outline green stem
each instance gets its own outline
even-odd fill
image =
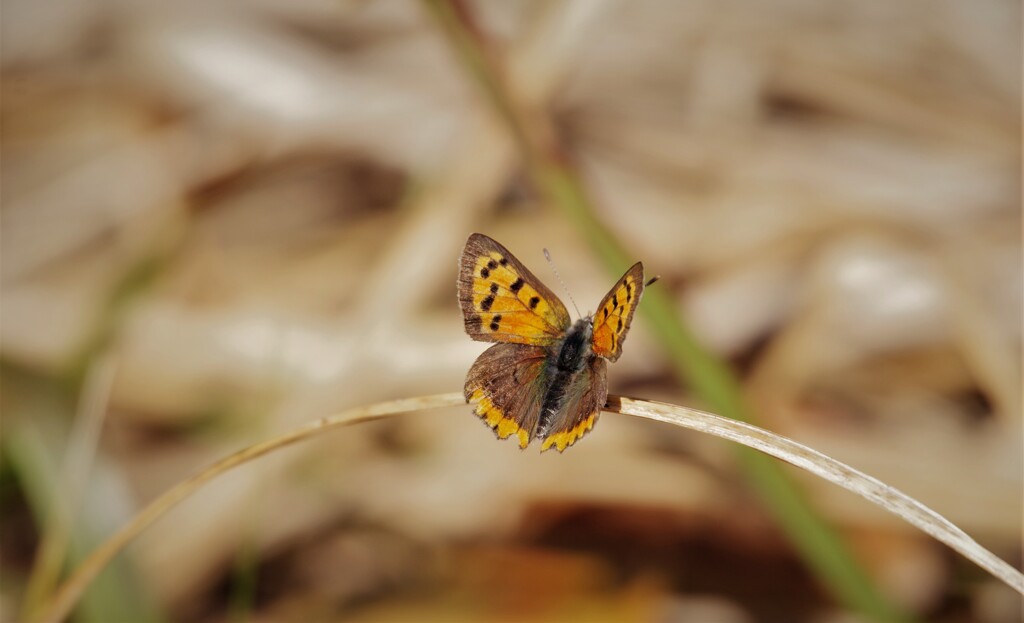
[[[425,0],[426,5],[462,62],[519,143],[532,180],[546,198],[572,221],[616,277],[628,267],[630,257],[614,235],[599,221],[579,175],[563,155],[544,114],[532,114],[517,103],[497,60],[491,56],[485,37],[474,24],[468,8],[456,0]],[[879,621],[905,620],[909,617],[880,594],[838,533],[811,507],[804,493],[773,459],[742,447],[738,451],[738,462],[749,481],[808,565],[841,603]],[[689,386],[715,413],[748,423],[753,419],[743,400],[740,383],[726,364],[703,347],[684,322],[673,300],[664,289],[653,288],[647,291],[641,310],[651,328],[665,348],[681,381]]]

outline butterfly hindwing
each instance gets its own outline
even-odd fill
[[[613,362],[621,355],[623,342],[629,329],[633,314],[640,299],[644,288],[642,263],[638,262],[631,267],[604,298],[595,313],[593,319],[592,352]]]
[[[562,407],[547,426],[546,435],[541,447],[542,452],[554,446],[560,452],[572,445],[580,438],[592,429],[607,399],[607,362],[599,357],[591,356],[583,370],[573,377],[566,391],[566,397]]]
[[[539,345],[551,345],[561,338],[571,323],[569,315],[563,303],[505,248],[494,240],[482,234],[473,233],[467,241],[460,260],[459,297],[467,332],[474,340]]]
[[[509,343],[500,343],[492,346],[482,353],[470,369],[465,383],[464,394],[468,401],[477,403],[476,412],[496,433],[501,440],[515,434],[522,448],[527,447],[539,420],[547,382],[545,382],[547,350],[537,346]]]

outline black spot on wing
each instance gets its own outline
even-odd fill
[[[508,263],[508,259],[502,256],[498,263],[502,266],[506,266]]]
[[[496,295],[498,291],[499,287],[497,283],[492,283],[490,287],[490,292],[492,295]]]
[[[490,271],[488,267],[483,267],[480,272],[480,276],[485,279],[489,278],[490,274]]]
[[[495,332],[499,330],[502,317],[499,313],[493,317],[489,327],[491,331]]]
[[[481,301],[480,305],[481,311],[489,311],[493,303],[495,298],[493,294],[489,295]]]
[[[628,281],[626,283],[626,291],[627,289],[626,298],[626,303],[629,303],[631,301],[633,285],[632,282]]]
[[[618,319],[617,326],[617,332],[620,333],[622,332],[623,325],[621,317]]]
[[[540,302],[540,298],[536,296],[530,298],[529,305],[530,309],[535,309],[539,303]]]
[[[520,277],[514,282],[510,285],[510,290],[514,293],[516,293],[523,287],[524,283],[523,279]]]
[[[488,262],[487,267],[489,270],[493,270],[498,267],[498,263],[494,260],[492,259]]]

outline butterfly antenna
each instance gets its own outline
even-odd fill
[[[650,279],[645,283],[645,287],[647,287],[658,281],[660,279],[660,275],[656,275]]]
[[[545,257],[552,269],[557,279],[573,305],[578,317],[582,317],[582,316],[568,288],[562,279],[553,261],[547,248],[543,248],[543,252]]]

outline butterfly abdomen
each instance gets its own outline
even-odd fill
[[[546,435],[553,418],[563,409],[568,389],[577,375],[583,371],[591,354],[590,349],[592,330],[590,319],[581,319],[572,326],[549,361],[552,377],[543,400],[540,419],[538,423],[536,436],[541,437]]]

